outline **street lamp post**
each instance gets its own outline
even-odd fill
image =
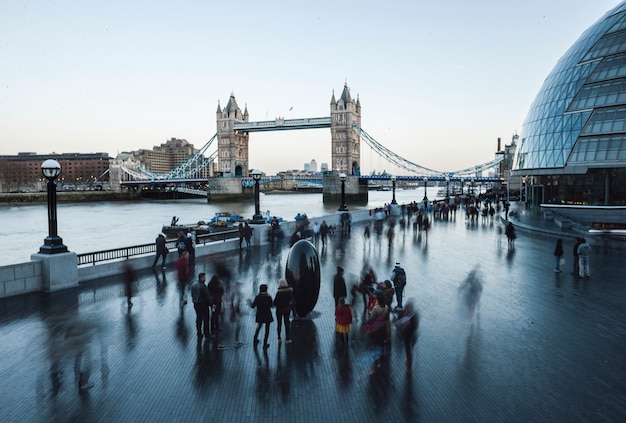
[[[464,194],[464,186],[465,182],[464,178],[461,178],[461,194],[462,198]]]
[[[426,210],[428,209],[428,205],[427,190],[427,186],[428,178],[426,177],[423,178],[424,183],[424,187],[425,193],[423,201],[424,202],[424,206]]]
[[[396,197],[395,198],[396,184],[396,176],[394,175],[391,176],[392,186],[392,199],[391,204],[397,204]]]
[[[474,183],[475,181],[473,177],[471,180],[471,195],[474,196]]]
[[[57,235],[57,215],[56,192],[56,185],[54,181],[61,174],[61,166],[56,160],[48,159],[41,166],[43,175],[48,179],[47,188],[48,218],[48,225],[49,231],[48,236],[44,240],[44,245],[40,247],[39,252],[43,254],[53,254],[66,252],[68,251],[67,247],[63,244],[62,238]]]
[[[348,176],[344,173],[340,173],[339,177],[341,181],[341,204],[338,210],[339,211],[348,211],[348,209],[345,203],[345,182]]]
[[[446,199],[449,198],[449,187],[450,177],[448,174],[445,178],[446,182]]]
[[[255,213],[252,220],[252,223],[263,223],[263,218],[260,212],[260,202],[259,198],[260,194],[259,183],[263,172],[257,169],[251,171],[251,175],[254,181],[255,187],[254,185],[255,201]]]

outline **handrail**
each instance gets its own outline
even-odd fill
[[[89,264],[96,265],[96,263],[113,260],[127,259],[133,256],[156,253],[156,246],[154,242],[152,243],[132,246],[86,253],[77,254],[77,263],[79,266]],[[201,245],[218,242],[223,242],[230,239],[239,237],[238,229],[233,229],[197,236],[196,246]],[[166,242],[166,246],[169,251],[176,250],[176,240],[171,240]]]

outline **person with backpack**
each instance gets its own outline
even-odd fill
[[[392,272],[390,279],[393,282],[396,296],[397,304],[396,310],[402,310],[403,308],[402,302],[403,298],[403,292],[406,285],[406,273],[404,269],[400,266],[400,262],[396,262],[394,269]]]

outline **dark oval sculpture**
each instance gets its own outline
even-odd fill
[[[321,276],[319,260],[316,249],[308,240],[298,240],[291,248],[288,255],[285,272],[285,278],[294,291],[294,296],[296,303],[295,308],[296,314],[300,317],[305,317],[312,311],[316,304],[319,296]]]

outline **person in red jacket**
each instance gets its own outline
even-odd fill
[[[345,297],[341,297],[338,301],[338,304],[335,311],[336,323],[336,330],[337,334],[341,337],[342,343],[344,346],[348,344],[348,335],[350,331],[351,327],[352,319],[352,311],[350,305],[346,304]]]

